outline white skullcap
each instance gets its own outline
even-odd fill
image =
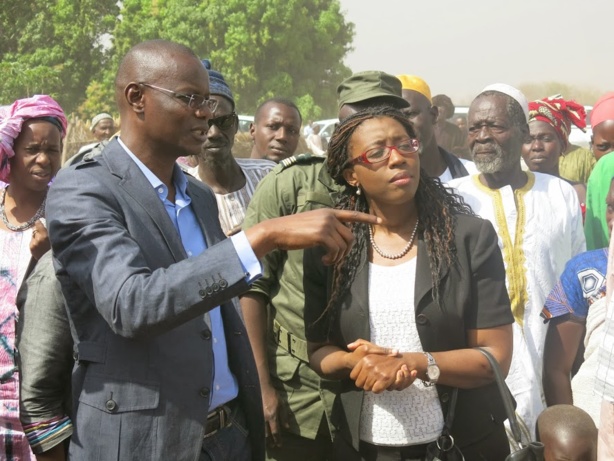
[[[510,97],[519,103],[525,115],[526,120],[528,123],[529,117],[528,101],[525,96],[522,92],[515,88],[507,84],[501,83],[497,83],[486,86],[480,93],[481,94],[488,91],[494,91],[502,93]]]
[[[104,120],[109,119],[113,120],[113,118],[110,114],[106,113],[100,113],[93,118],[92,121],[90,129],[93,133],[95,127],[100,121]]]

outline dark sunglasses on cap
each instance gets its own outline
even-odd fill
[[[210,119],[209,119],[208,123],[209,127],[216,126],[222,130],[226,130],[232,127],[235,123],[237,116],[235,112],[230,113],[230,114]]]

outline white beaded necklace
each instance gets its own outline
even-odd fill
[[[419,219],[417,219],[416,223],[408,243],[405,247],[400,253],[396,254],[390,254],[383,251],[375,244],[374,237],[373,226],[369,224],[369,239],[372,246],[375,251],[381,256],[387,259],[395,260],[401,258],[407,254],[410,250],[413,244],[418,227],[419,223]]]

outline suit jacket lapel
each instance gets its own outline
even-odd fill
[[[187,257],[179,235],[167,213],[166,209],[150,183],[133,160],[128,155],[117,141],[113,139],[103,151],[102,156],[112,174],[119,178],[119,185],[143,210],[151,219],[153,226],[158,229],[172,254],[175,261],[181,261]]]
[[[420,302],[428,293],[432,291],[433,286],[429,256],[426,244],[423,239],[418,239],[418,247],[416,267],[416,275],[414,300],[416,312],[422,309],[421,308]],[[449,269],[447,268],[442,268],[439,272],[438,276],[440,280],[446,275]]]
[[[219,225],[219,219],[217,215],[213,216],[211,211],[218,209],[212,204],[213,193],[208,197],[203,189],[192,184],[192,178],[188,178],[188,193],[192,202],[192,208],[202,229],[208,247],[212,246],[225,238]]]
[[[369,292],[368,288],[369,282],[369,263],[367,255],[368,253],[366,250],[362,252],[358,270],[351,288],[350,297],[347,301],[348,305],[352,306],[352,310],[363,320],[357,320],[352,322],[355,328],[354,337],[370,340],[369,305]]]

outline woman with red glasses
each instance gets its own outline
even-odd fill
[[[490,223],[472,215],[468,207],[437,180],[422,174],[420,167],[420,147],[414,128],[399,111],[382,107],[357,113],[341,123],[330,140],[327,164],[332,178],[343,187],[336,204],[337,208],[359,210],[382,218],[381,225],[352,224],[355,243],[347,258],[331,268],[321,263],[322,252],[316,249],[305,252],[305,322],[311,366],[325,378],[341,381],[331,420],[338,434],[335,440],[336,459],[353,460],[398,459],[424,459],[427,446],[441,435],[449,408],[456,410],[450,434],[467,459],[503,460],[510,451],[504,428],[504,409],[487,360],[475,347],[487,348],[496,358],[506,374],[512,355],[512,316],[505,281],[505,272],[496,234]]]

